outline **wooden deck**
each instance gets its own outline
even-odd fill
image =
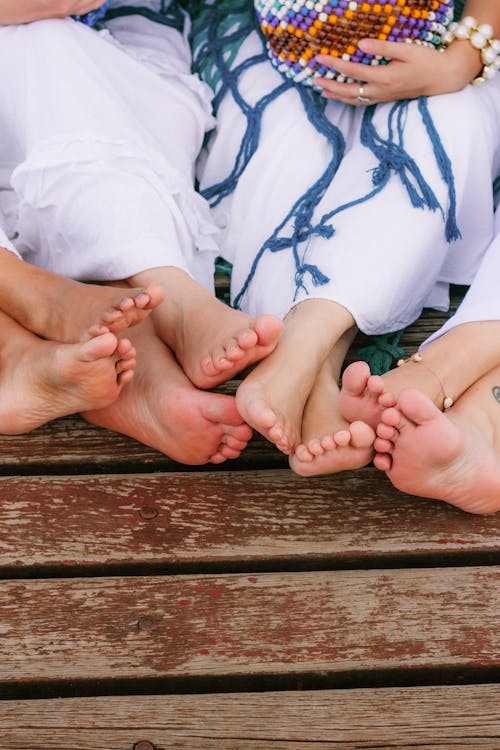
[[[437,502],[421,500],[397,492],[379,472],[370,468],[333,477],[303,479],[292,475],[282,457],[257,437],[241,458],[214,471],[180,466],[132,440],[94,428],[75,417],[52,423],[29,436],[0,438],[0,750],[307,750],[341,750],[393,748],[429,750],[500,749],[500,516],[473,517]],[[437,322],[427,315],[405,341],[410,351]]]

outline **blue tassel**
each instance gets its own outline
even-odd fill
[[[449,196],[449,208],[446,221],[446,238],[448,242],[453,242],[461,238],[461,234],[456,221],[456,192],[453,171],[451,162],[445,150],[439,135],[436,129],[428,108],[427,97],[421,97],[418,101],[419,108],[433,147],[435,157],[442,176],[448,186]]]
[[[85,14],[75,15],[73,17],[74,19],[83,23],[89,26],[95,26],[99,21],[103,19],[106,14],[108,8],[111,0],[106,0],[100,7]]]

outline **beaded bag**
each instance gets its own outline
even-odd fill
[[[260,27],[266,39],[268,52],[272,63],[286,76],[307,85],[314,85],[314,77],[324,77],[344,81],[345,77],[316,62],[315,57],[319,54],[326,54],[359,63],[376,65],[388,63],[387,59],[365,53],[357,46],[360,40],[367,37],[394,42],[413,42],[428,46],[441,47],[442,36],[453,19],[454,9],[454,0],[372,0],[329,0],[317,2],[310,0],[254,0]]]

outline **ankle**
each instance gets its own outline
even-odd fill
[[[398,360],[398,367],[404,366],[409,368],[413,367],[414,371],[414,375],[417,381],[427,381],[427,387],[417,386],[419,390],[423,391],[434,403],[442,412],[449,409],[454,403],[458,396],[453,395],[446,382],[440,370],[439,363],[430,362],[420,352],[416,352],[407,360]]]

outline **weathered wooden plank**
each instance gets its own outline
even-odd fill
[[[130,750],[141,740],[159,748],[188,748],[192,750],[267,750],[298,750],[314,744],[314,748],[352,750],[364,748],[427,748],[431,750],[469,750],[473,748],[496,750],[500,747],[500,686],[496,685],[461,686],[337,691],[293,692],[254,694],[139,696],[30,701],[0,702],[0,746],[5,750]]]
[[[167,456],[126,436],[93,426],[76,415],[53,421],[27,435],[0,436],[0,475],[46,473],[51,474],[63,472],[71,473],[129,471],[177,471],[186,467],[174,461]],[[239,459],[224,462],[219,468],[226,470],[253,468],[283,467],[288,465],[287,458],[257,433]],[[233,384],[222,390],[230,392]]]
[[[362,671],[405,669],[497,669],[500,665],[500,567],[351,571],[281,574],[39,580],[0,581],[0,682],[5,686],[31,680],[74,680],[287,675],[325,673],[340,676]]]
[[[396,491],[383,475],[373,468],[332,477],[302,479],[288,470],[257,472],[222,472],[66,477],[0,477],[0,569],[18,576],[29,567],[150,564],[178,566],[196,563],[213,564],[288,560],[289,566],[307,562],[339,567],[353,566],[369,559],[386,564],[404,557],[428,565],[429,555],[443,559],[456,553],[487,556],[488,562],[500,561],[500,514],[486,517],[468,515],[441,503],[414,498]]]

